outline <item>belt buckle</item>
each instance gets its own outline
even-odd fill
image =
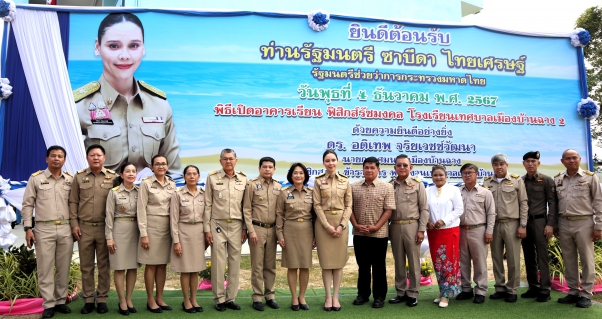
[[[98,224],[96,221],[95,223],[91,223],[91,226],[98,226]]]
[[[332,215],[336,215],[339,213],[336,211],[332,211],[331,213]]]
[[[61,225],[61,221],[59,220],[57,220],[53,222],[55,223],[53,224],[57,225]]]
[[[226,219],[226,223],[231,223],[232,221],[232,219]]]
[[[135,221],[135,218],[133,217],[129,219],[131,220],[129,221]]]
[[[302,222],[305,220],[303,218],[299,218],[298,217],[297,222]]]
[[[264,226],[262,227],[267,228],[271,228],[271,225],[269,224],[264,224]]]

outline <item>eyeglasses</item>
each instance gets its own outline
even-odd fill
[[[411,165],[409,164],[396,164],[395,167],[408,167]]]
[[[160,167],[165,167],[169,164],[165,163],[156,163],[152,165],[155,165],[153,166]]]
[[[231,162],[236,160],[236,158],[221,158],[221,160],[226,161],[231,161]]]
[[[477,172],[463,172],[462,175],[465,176],[469,176],[476,173]]]

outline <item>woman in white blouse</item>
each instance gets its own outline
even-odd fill
[[[429,221],[427,224],[427,231],[431,256],[435,270],[441,296],[433,301],[438,304],[443,308],[448,307],[449,299],[461,291],[460,256],[459,246],[460,230],[459,232],[460,217],[463,213],[463,203],[459,188],[446,183],[447,175],[446,170],[444,166],[439,164],[432,167],[432,179],[435,185],[427,189],[427,197],[429,208]]]

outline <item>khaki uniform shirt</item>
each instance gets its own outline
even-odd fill
[[[21,213],[24,227],[32,227],[32,218],[34,207],[36,211],[35,221],[69,220],[69,196],[72,185],[73,177],[69,172],[63,171],[57,180],[47,168],[46,170],[37,172],[31,175],[26,186],[24,193]]]
[[[134,81],[136,93],[129,103],[106,80],[102,74],[99,80],[86,85],[73,91],[82,133],[85,137],[84,143],[86,148],[93,144],[100,144],[106,149],[105,167],[116,170],[126,162],[134,163],[139,171],[150,166],[153,155],[160,154],[165,156],[169,165],[169,172],[181,174],[180,169],[179,146],[175,133],[175,128],[172,117],[172,110],[163,92],[141,81]],[[104,119],[92,119],[92,114],[101,114],[105,110]],[[106,118],[107,109],[110,119]]]
[[[572,178],[565,172],[560,173],[554,177],[558,199],[558,210],[559,216],[589,216],[594,215],[595,226],[593,227],[597,230],[602,230],[602,193],[599,179],[594,173],[580,169]]]
[[[394,187],[390,184],[376,179],[369,185],[363,179],[352,184],[353,207],[352,211],[357,222],[362,225],[376,225],[385,211],[386,210],[392,210],[396,209]],[[352,235],[380,238],[388,238],[388,220],[380,229],[373,233],[368,234],[360,233],[358,229],[353,228]]]
[[[419,179],[408,176],[407,178],[400,183],[395,177],[388,182],[394,186],[396,207],[391,216],[391,220],[419,220],[419,227],[418,231],[424,232],[429,218],[429,211],[426,190],[423,183]]]
[[[557,198],[553,179],[546,175],[536,172],[530,179],[527,174],[521,177],[525,184],[528,200],[528,214],[533,216],[550,213],[547,221],[547,225],[550,226],[557,224],[557,220],[551,220],[549,216],[557,216]]]
[[[147,237],[147,215],[160,216],[164,216],[168,217],[170,214],[170,202],[172,195],[176,189],[175,182],[170,178],[166,176],[164,184],[161,184],[154,174],[143,179],[140,185],[137,207],[137,214],[140,233],[140,237]]]
[[[281,191],[281,184],[275,180],[267,181],[260,177],[251,179],[247,182],[244,197],[243,210],[246,227],[249,233],[255,232],[252,221],[255,221],[266,224],[274,224],[276,221],[276,205],[278,196]]]
[[[305,223],[315,218],[315,213],[313,207],[313,188],[306,186],[303,187],[301,191],[297,190],[294,186],[289,186],[282,189],[277,198],[276,213],[277,216],[276,221],[276,232],[278,240],[284,239],[283,233],[283,229],[285,221],[290,220],[290,222],[299,222],[299,219],[303,219]]]
[[[79,221],[92,222],[104,222],[106,218],[106,203],[108,195],[113,185],[113,180],[116,176],[115,172],[107,168],[103,167],[97,176],[88,168],[78,171],[73,180],[72,186],[69,199],[70,217],[70,221],[71,227],[79,227]]]
[[[215,219],[220,219],[243,220],[243,203],[245,187],[247,182],[246,176],[242,171],[235,172],[233,176],[229,177],[223,169],[210,172],[207,178],[206,185],[204,221],[204,232],[210,232],[210,220]],[[246,229],[244,222],[243,229]]]
[[[528,200],[524,182],[518,175],[507,173],[501,182],[498,182],[495,176],[485,178],[484,187],[488,188],[492,193],[494,198],[497,217],[497,219],[520,219],[520,224],[524,226],[527,222],[528,208]]]
[[[464,184],[460,189],[464,207],[464,214],[460,216],[460,225],[472,226],[473,225],[486,224],[486,234],[492,234],[495,223],[496,213],[493,196],[491,192],[485,188],[477,184],[469,191]]]
[[[196,194],[192,195],[186,185],[178,188],[176,192],[173,193],[171,200],[170,219],[171,235],[174,244],[180,242],[179,237],[179,229],[178,224],[179,222],[188,223],[203,223],[203,215],[205,207],[205,193],[201,187],[197,187]]]
[[[352,193],[350,184],[347,177],[339,173],[331,175],[327,173],[319,174],[315,179],[313,196],[314,202],[314,209],[319,220],[324,228],[332,226],[336,229],[337,225],[331,225],[326,221],[325,212],[335,212],[343,215],[341,222],[345,229],[347,227],[352,210]]]
[[[139,187],[134,185],[131,190],[127,190],[125,186],[122,183],[121,185],[112,189],[107,197],[105,227],[105,235],[106,239],[112,239],[114,220],[116,218],[136,218],[137,214],[137,205],[138,191]]]

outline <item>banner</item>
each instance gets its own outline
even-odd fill
[[[460,180],[459,167],[468,162],[478,165],[480,178],[493,175],[490,160],[495,153],[505,153],[510,160],[508,172],[523,175],[522,156],[529,151],[541,151],[541,172],[552,176],[565,169],[560,162],[563,150],[576,149],[582,155],[583,167],[587,167],[587,144],[586,121],[576,112],[576,104],[581,100],[578,56],[569,38],[537,37],[495,32],[476,27],[408,24],[360,19],[330,19],[327,28],[320,32],[310,29],[307,18],[257,15],[233,16],[194,16],[153,12],[135,13],[144,28],[126,19],[105,28],[99,28],[107,13],[71,13],[68,68],[87,145],[98,142],[108,149],[107,166],[115,168],[127,158],[143,168],[156,153],[168,154],[172,171],[190,164],[198,165],[202,175],[219,168],[219,153],[224,148],[234,149],[238,157],[237,169],[254,178],[261,156],[271,156],[277,160],[275,178],[285,180],[288,167],[295,162],[306,163],[312,176],[323,173],[322,152],[333,148],[338,154],[340,172],[354,179],[362,178],[361,166],[364,158],[374,156],[381,160],[380,177],[386,179],[396,176],[393,164],[398,154],[408,154],[414,166],[413,174],[429,178],[432,164],[446,164],[450,180]]]

